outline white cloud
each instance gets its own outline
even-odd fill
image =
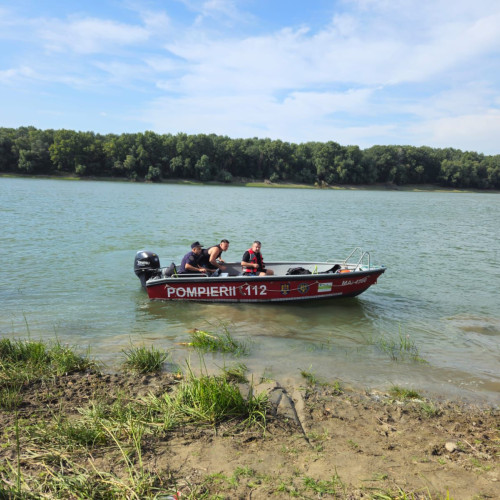
[[[5,70],[0,70],[0,82],[4,84],[8,84],[10,85],[15,84],[19,79],[32,78],[36,75],[35,71],[29,67],[24,66],[16,68],[12,68]]]
[[[500,30],[495,30],[493,26],[500,25],[500,13],[482,20],[440,26],[439,33],[433,33],[419,44],[415,45],[401,38],[379,36],[379,29],[371,25],[360,27],[352,15],[338,16],[319,33],[311,33],[307,28],[293,29],[287,28],[275,33],[257,37],[214,39],[190,36],[168,45],[168,49],[186,62],[187,71],[178,82],[178,88],[186,91],[194,91],[202,87],[214,91],[244,91],[260,89],[272,92],[278,89],[301,89],[307,86],[333,86],[337,84],[350,85],[354,84],[364,85],[397,84],[410,82],[423,82],[454,70],[459,64],[465,64],[500,45]],[[170,82],[168,88],[175,89],[175,82]]]
[[[116,47],[129,46],[146,42],[150,35],[144,27],[129,25],[110,20],[105,20],[94,18],[82,18],[69,21],[52,20],[44,22],[37,32],[49,51],[63,52],[70,51],[80,54],[100,53]]]
[[[366,90],[350,91],[340,93],[297,92],[280,101],[266,94],[255,94],[216,97],[194,96],[175,98],[161,98],[156,100],[145,109],[142,118],[146,121],[154,124],[154,130],[169,131],[175,122],[175,131],[183,131],[191,133],[211,132],[234,137],[251,137],[258,136],[297,142],[329,140],[337,140],[332,134],[344,129],[340,126],[332,124],[331,118],[355,107],[361,112],[372,92]],[[374,127],[369,127],[372,132]]]
[[[193,24],[195,27],[209,29],[208,25],[215,21],[224,25],[246,22],[248,21],[248,13],[244,13],[237,7],[237,3],[233,0],[179,0],[190,10],[197,15]]]
[[[471,114],[456,116],[447,116],[434,120],[427,121],[411,128],[410,131],[418,136],[425,137],[426,144],[433,147],[453,147],[458,149],[482,152],[486,154],[499,154],[498,139],[500,136],[500,110],[487,110],[482,113]]]
[[[491,87],[499,83],[484,81],[470,82],[472,68],[479,69],[484,58],[497,54],[500,43],[500,8],[496,4],[480,1],[481,7],[475,10],[463,2],[457,6],[457,15],[450,14],[450,2],[438,2],[433,10],[419,2],[362,2],[364,11],[337,14],[320,30],[314,32],[306,27],[286,28],[260,36],[222,38],[190,33],[168,45],[168,49],[182,61],[185,69],[179,77],[173,76],[160,82],[159,87],[176,96],[153,101],[142,117],[165,131],[174,121],[178,130],[211,131],[241,136],[248,134],[298,141],[347,138],[348,142],[367,146],[377,142],[404,143],[436,144],[452,136],[452,127],[445,133],[447,123],[470,123],[470,116],[490,116],[496,98]],[[467,133],[456,136],[483,145],[479,136],[485,132],[467,125]],[[431,127],[428,134],[419,122]],[[346,126],[341,120],[347,116]]]

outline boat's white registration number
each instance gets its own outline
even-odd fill
[[[266,296],[267,294],[267,289],[266,285],[247,285],[242,287],[242,293],[246,295],[262,296]]]
[[[201,286],[189,288],[185,288],[179,287],[177,288],[166,286],[167,296],[169,298],[189,298],[212,297],[236,297],[237,293],[238,287],[234,286],[229,286],[209,287]],[[247,285],[242,286],[240,290],[243,295],[250,296],[267,296],[267,289],[266,285]]]

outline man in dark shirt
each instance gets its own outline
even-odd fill
[[[179,274],[188,273],[206,273],[207,269],[202,265],[201,261],[203,258],[202,249],[202,245],[197,241],[191,245],[191,251],[186,254],[183,258],[179,270]]]
[[[202,264],[211,271],[216,271],[218,268],[222,271],[226,270],[226,268],[223,264],[225,263],[221,258],[221,253],[227,251],[230,242],[226,239],[222,239],[220,243],[211,247],[207,249],[202,249],[203,257]]]

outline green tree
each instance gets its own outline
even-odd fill
[[[123,167],[127,177],[128,178],[132,180],[137,180],[138,176],[138,174],[136,170],[137,160],[134,154],[128,154],[125,159],[123,163]]]
[[[74,172],[76,165],[82,163],[80,160],[82,149],[78,139],[78,135],[76,132],[69,130],[57,130],[54,135],[54,140],[49,149],[51,159],[56,168],[61,171]]]
[[[199,179],[203,181],[208,181],[213,179],[211,171],[211,167],[208,155],[202,155],[200,159],[196,162],[195,166],[196,176]]]
[[[145,178],[146,181],[151,182],[160,182],[161,180],[161,172],[160,168],[156,167],[150,166],[148,170],[148,172]]]
[[[14,171],[17,169],[17,163],[18,157],[14,150],[14,138],[15,130],[13,129],[0,128],[0,170],[5,172]]]

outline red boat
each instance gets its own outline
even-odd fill
[[[240,263],[224,263],[225,271],[220,273],[206,274],[177,274],[174,263],[168,268],[161,268],[158,256],[152,252],[140,251],[136,254],[134,269],[146,290],[150,299],[215,302],[277,302],[348,297],[357,296],[376,283],[378,278],[387,270],[384,266],[371,266],[369,253],[357,248],[346,259],[336,262],[266,262],[266,267],[275,271],[273,276],[243,276]]]

